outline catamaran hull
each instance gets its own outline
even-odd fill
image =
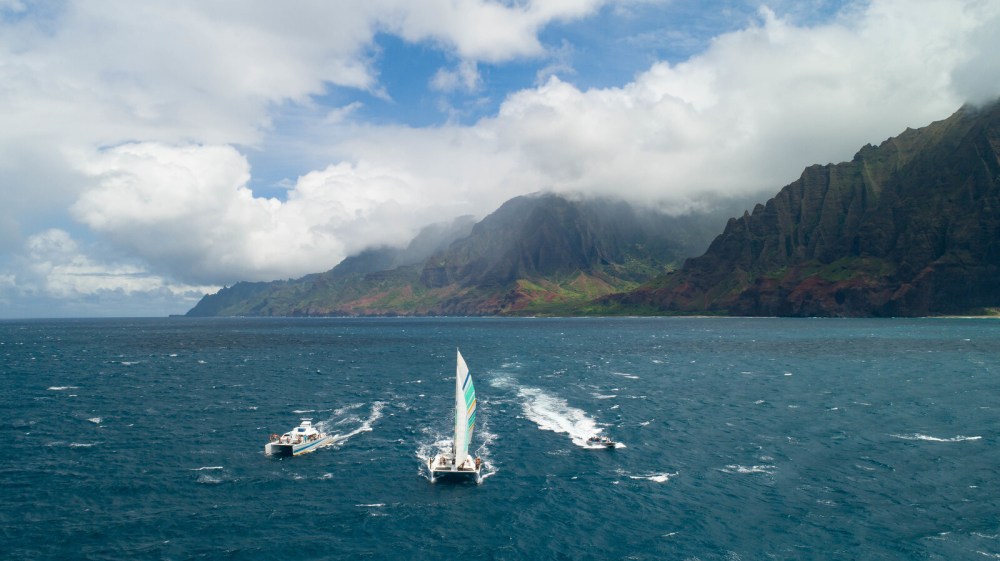
[[[293,456],[308,453],[327,445],[332,444],[334,440],[334,436],[327,436],[314,440],[296,444],[288,443],[272,442],[265,445],[265,453],[269,455],[284,456]]]
[[[444,480],[466,481],[471,480],[480,481],[480,471],[470,459],[460,468],[455,468],[453,459],[445,457],[443,462],[440,455],[429,460],[427,465],[431,476],[431,481]]]

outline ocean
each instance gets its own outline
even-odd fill
[[[842,560],[1000,559],[1000,320],[972,319],[523,318],[207,319],[161,318],[0,321],[0,428],[4,452],[0,458],[0,559],[209,559],[720,560],[819,559]],[[479,411],[471,448],[484,462],[482,483],[431,483],[424,461],[450,440],[456,347],[462,351],[476,384]],[[288,431],[304,417],[338,436],[336,444],[299,457],[275,458],[262,454],[269,434]],[[613,450],[589,450],[583,440],[598,432],[620,442]]]

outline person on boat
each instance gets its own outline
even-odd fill
[[[481,459],[480,457],[476,457],[475,460],[475,467],[477,471],[480,470],[481,466]]]

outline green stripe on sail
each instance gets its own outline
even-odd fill
[[[468,423],[466,434],[466,445],[468,445],[471,441],[474,426],[475,422],[475,412],[473,412],[470,417]]]
[[[467,388],[465,392],[465,402],[468,407],[475,399],[475,390],[474,385],[470,383]]]

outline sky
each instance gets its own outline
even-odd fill
[[[810,165],[848,161],[860,147],[945,118],[964,104],[988,104],[1000,94],[1000,2],[993,0],[706,0],[359,0],[285,2],[0,0],[0,318],[182,315],[206,294],[237,282],[293,278],[330,269],[345,257],[378,245],[404,245],[424,226],[469,214],[482,218],[511,197],[536,192],[618,196],[674,214],[691,212],[726,197],[769,199]]]

